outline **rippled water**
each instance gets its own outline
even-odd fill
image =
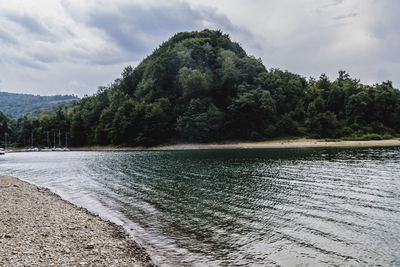
[[[282,265],[286,266],[301,265],[317,266],[321,265],[354,266],[377,265],[400,266],[400,148],[356,149],[304,149],[226,150],[115,152],[15,153],[0,157],[0,173],[16,176],[25,180],[51,189],[66,199],[106,218],[123,225],[147,247],[155,261],[163,265]]]

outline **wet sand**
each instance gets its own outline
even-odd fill
[[[137,243],[129,238],[121,226],[116,225],[90,213],[85,209],[77,207],[54,194],[50,191],[22,181],[16,178],[0,175],[0,266],[151,266],[152,262],[145,250]]]

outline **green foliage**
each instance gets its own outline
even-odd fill
[[[228,108],[230,119],[228,124],[230,131],[233,136],[230,138],[255,139],[260,139],[263,137],[271,137],[276,135],[274,124],[276,120],[276,116],[275,101],[273,100],[269,91],[258,88],[240,94],[237,98],[233,99],[232,103]]]
[[[5,141],[6,137],[9,137],[12,132],[13,122],[10,117],[5,116],[0,110],[0,147],[5,147]],[[8,138],[9,140],[11,139],[9,138]]]
[[[374,133],[368,133],[370,134],[365,134],[358,136],[356,135],[348,137],[344,137],[343,140],[350,141],[362,141],[375,140],[379,140],[390,139],[393,137],[389,134],[382,135]]]
[[[331,81],[324,73],[317,80],[312,78],[307,80],[299,75],[277,69],[266,69],[261,61],[247,55],[240,45],[230,40],[229,36],[219,31],[204,30],[200,32],[185,32],[177,34],[163,44],[133,69],[130,65],[124,69],[120,78],[107,87],[100,87],[96,94],[82,99],[67,109],[60,107],[52,111],[38,113],[15,120],[0,115],[0,134],[8,132],[17,145],[28,145],[33,134],[35,142],[46,146],[47,134],[69,133],[69,139],[72,146],[93,145],[112,145],[145,146],[174,141],[204,142],[230,140],[254,140],[290,136],[306,136],[336,140],[348,137],[364,140],[389,138],[400,134],[400,91],[394,88],[390,81],[371,86],[361,85],[359,80],[353,79],[344,71],[339,71],[338,79]]]
[[[224,120],[224,116],[222,112],[212,103],[208,103],[207,101],[196,98],[190,101],[188,108],[184,114],[179,117],[178,121],[177,128],[180,133],[180,137],[185,140],[202,142],[218,140],[221,138],[221,130],[223,126]]]

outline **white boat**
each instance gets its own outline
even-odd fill
[[[71,151],[70,150],[70,149],[66,147],[62,148],[56,147],[58,148],[53,148],[52,151],[57,152]]]
[[[33,140],[34,136],[33,135],[33,131],[31,134],[31,141],[30,139],[31,143],[31,148],[21,150],[21,152],[37,152],[40,150],[36,147],[34,147],[34,143]]]
[[[66,141],[65,139],[66,146],[64,148],[58,147],[56,149],[55,145],[52,150],[52,151],[56,152],[60,152],[69,151],[71,150],[67,147],[67,132],[65,135]],[[59,144],[61,147],[61,140],[60,136],[61,136],[60,130],[58,135],[59,137]],[[55,134],[54,136],[54,144],[55,142]]]
[[[7,153],[14,152],[11,150],[7,150],[7,139],[8,133],[5,133],[5,138],[4,145],[5,143],[5,148],[0,148],[0,155],[5,155]]]
[[[40,150],[38,149],[39,148],[34,147],[27,149],[23,149],[22,152],[37,152]]]

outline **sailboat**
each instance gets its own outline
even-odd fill
[[[5,139],[4,144],[5,144],[5,148],[0,148],[0,155],[5,155],[6,153],[13,152],[12,150],[7,150],[7,137],[8,133],[3,134],[5,135]]]
[[[66,146],[63,148],[61,148],[61,135],[60,130],[58,134],[59,140],[59,147],[56,148],[55,145],[55,133],[54,136],[54,146],[52,150],[53,151],[57,152],[70,151],[70,150],[67,146],[67,133],[65,134],[66,138]]]
[[[69,147],[68,149],[67,137],[67,133],[65,133],[65,147],[63,148],[65,152],[66,151],[70,151]]]
[[[33,146],[33,131],[31,134],[31,148],[27,149],[23,149],[22,152],[38,152],[39,150],[38,148]]]

